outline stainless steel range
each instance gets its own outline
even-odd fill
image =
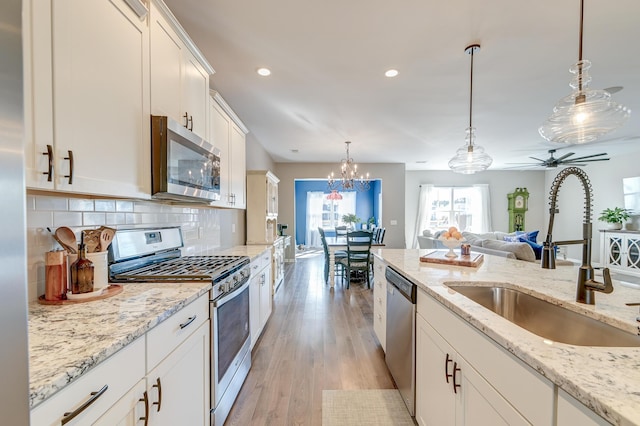
[[[165,228],[118,230],[109,249],[109,260],[110,282],[177,282],[208,280],[212,281],[212,294],[210,308],[211,331],[211,425],[223,425],[251,366],[249,318],[249,297],[250,259],[245,256],[181,256],[183,241],[180,227]]]

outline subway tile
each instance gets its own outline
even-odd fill
[[[69,198],[69,211],[94,211],[94,201],[90,199],[83,199]]]
[[[97,213],[98,211],[105,212],[112,212],[116,211],[116,201],[114,200],[94,200],[95,210]]]
[[[126,224],[126,214],[124,213],[106,213],[106,217],[105,224],[108,226],[118,225],[122,225]]]
[[[83,216],[83,226],[100,226],[106,224],[106,214],[101,212],[100,213],[94,212],[87,212],[82,214]]]
[[[125,213],[126,217],[125,222],[126,220],[126,224],[135,225],[137,225],[142,223],[142,219],[140,214],[134,213]]]
[[[45,228],[54,226],[53,217],[54,213],[50,211],[39,211],[27,210],[27,228]]]
[[[133,207],[133,211],[137,213],[143,213],[158,212],[162,209],[158,206],[148,202],[136,202]]]
[[[39,195],[35,197],[35,206],[36,210],[44,210],[63,211],[68,210],[68,202],[67,198],[63,197],[59,197]]]
[[[57,227],[62,226],[82,226],[82,212],[53,212],[53,226]]]
[[[134,210],[134,203],[131,201],[120,200],[116,200],[116,211],[119,212],[133,212]]]
[[[26,200],[26,211],[35,210],[35,198],[37,198],[33,195],[28,195],[27,193]]]

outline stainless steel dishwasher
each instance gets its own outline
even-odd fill
[[[387,267],[385,273],[387,282],[386,343],[386,363],[411,416],[415,417],[415,330],[416,308],[416,285],[391,267]]]

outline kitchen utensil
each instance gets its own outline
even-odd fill
[[[114,229],[106,227],[102,227],[101,229],[100,238],[100,244],[99,251],[102,252],[106,252],[114,236],[116,231]]]
[[[56,229],[54,236],[56,240],[70,253],[77,253],[77,242],[75,234],[71,228],[65,227],[64,226]]]
[[[83,239],[86,246],[87,253],[93,253],[99,251],[101,229],[91,229],[89,230],[83,230],[82,233]]]

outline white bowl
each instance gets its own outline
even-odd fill
[[[450,249],[449,250],[445,255],[447,257],[454,258],[459,256],[452,250],[455,248],[459,248],[462,244],[462,243],[466,241],[464,238],[459,240],[454,238],[447,239],[441,238],[437,239],[446,247]]]

